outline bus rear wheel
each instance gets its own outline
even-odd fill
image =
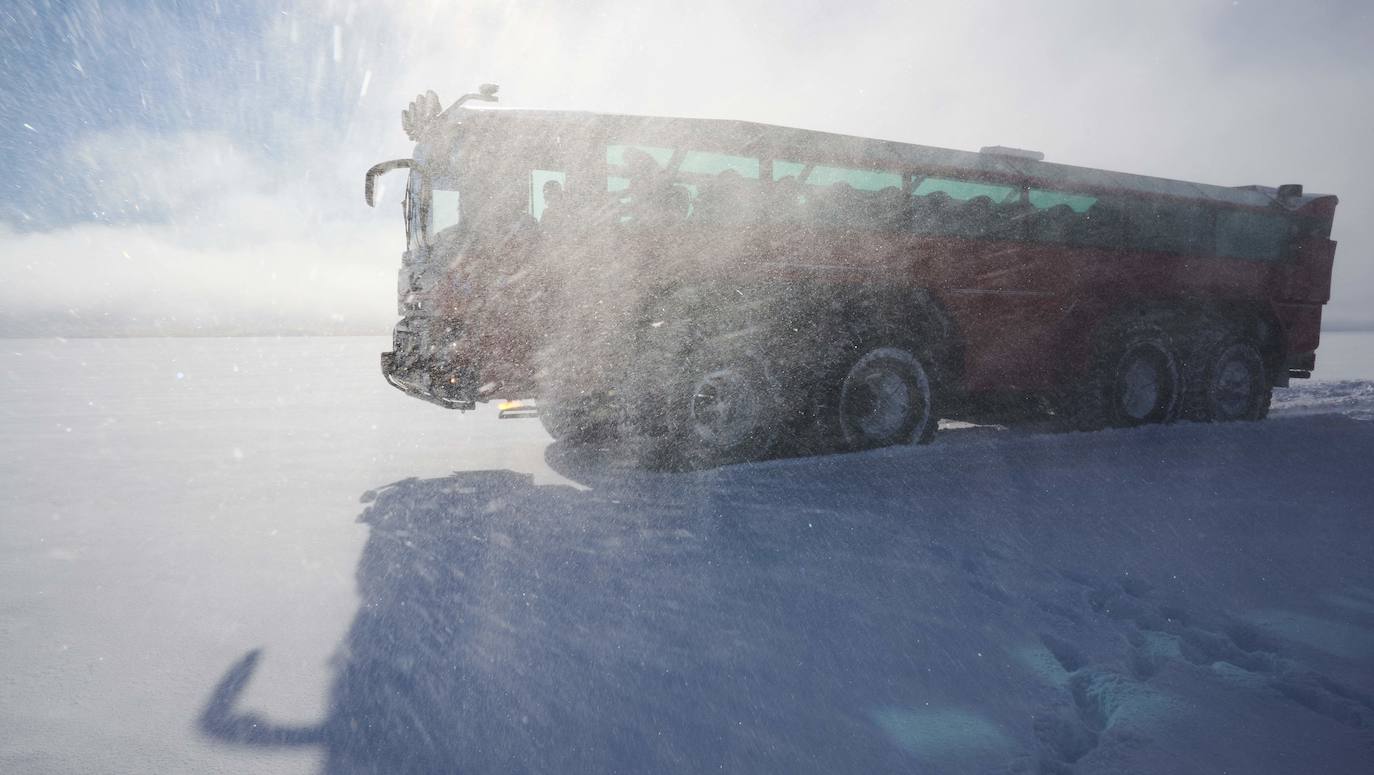
[[[1204,422],[1254,421],[1267,416],[1272,398],[1272,388],[1267,375],[1263,356],[1259,348],[1252,342],[1232,337],[1217,336],[1202,346],[1195,357],[1191,359],[1186,377],[1187,389],[1186,414],[1189,418]]]
[[[869,349],[849,366],[840,381],[827,412],[833,415],[826,424],[832,426],[837,441],[845,450],[861,450],[901,444],[927,443],[933,440],[938,421],[934,408],[933,386],[926,363],[910,350],[899,346],[884,345]]]

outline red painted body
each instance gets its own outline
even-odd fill
[[[614,352],[658,286],[734,288],[744,302],[761,293],[784,299],[792,293],[851,299],[876,287],[889,299],[922,297],[940,308],[956,360],[951,388],[960,393],[1053,391],[1082,376],[1103,321],[1137,307],[1234,314],[1267,335],[1278,384],[1309,369],[1319,342],[1322,305],[1328,300],[1335,243],[1328,239],[1336,201],[1332,196],[1283,199],[1271,189],[1231,189],[752,124],[576,114],[511,112],[467,117],[452,138],[417,148],[416,172],[436,178],[459,174],[427,158],[464,146],[472,164],[530,180],[531,170],[564,170],[571,210],[559,227],[545,223],[496,251],[447,252],[430,244],[411,245],[431,280],[402,279],[403,322],[398,328],[397,349],[415,350],[411,330],[426,329],[425,358],[406,367],[438,382],[474,381],[476,400],[535,395],[535,353],[563,342],[583,349],[578,365],[599,379],[618,368]],[[826,218],[784,218],[768,210],[786,164],[800,166],[799,184],[818,165],[887,172],[902,183],[898,197],[911,209],[921,180],[948,177],[1014,192],[994,207],[1015,214],[993,239],[938,235],[911,228],[910,213],[880,225],[825,225]],[[1123,243],[1104,248],[1033,238],[1035,190],[1192,211],[1211,225],[1223,214],[1289,219],[1295,236],[1266,258],[1231,258],[1213,241],[1209,254],[1140,250]],[[654,147],[675,155],[659,162],[666,175],[677,174],[683,148],[750,157],[760,167],[751,183],[756,200],[748,219],[709,221],[696,212],[665,223],[627,222],[607,182],[624,173],[608,160],[616,147]],[[712,175],[687,176],[694,198],[713,184]],[[823,203],[824,187],[798,186]],[[427,199],[407,211],[425,218]],[[411,190],[428,196],[429,179]],[[387,368],[401,369],[399,354]],[[527,212],[537,215],[531,193]]]

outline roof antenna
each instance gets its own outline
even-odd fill
[[[1026,159],[1034,161],[1044,161],[1044,155],[1042,152],[1005,146],[996,145],[982,147],[979,152],[983,154],[999,156],[1010,158]]]

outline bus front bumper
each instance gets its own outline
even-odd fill
[[[429,370],[412,362],[408,364],[394,352],[383,352],[380,357],[382,373],[389,384],[406,394],[445,408],[467,411],[475,409],[477,403],[475,386],[450,381],[436,380]]]

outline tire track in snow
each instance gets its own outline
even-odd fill
[[[1157,674],[1174,662],[1210,669],[1224,676],[1229,674],[1249,685],[1262,687],[1271,698],[1285,700],[1355,730],[1374,729],[1374,696],[1313,669],[1290,655],[1282,641],[1247,623],[1227,620],[1203,621],[1195,618],[1186,607],[1160,600],[1154,589],[1137,576],[1101,582],[1066,572],[1067,580],[1082,587],[1084,614],[1070,613],[1051,601],[1037,601],[1039,607],[1072,622],[1105,622],[1118,629],[1128,645],[1129,675],[1099,666],[1071,638],[1050,632],[1040,633],[1040,642],[1067,675],[1068,714],[1060,707],[1034,719],[1034,730],[1042,748],[1038,771],[1044,775],[1061,775],[1074,772],[1074,765],[1098,747],[1117,715],[1133,701]]]

